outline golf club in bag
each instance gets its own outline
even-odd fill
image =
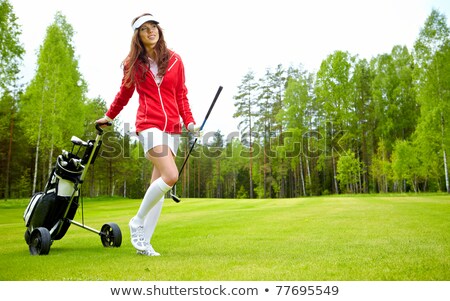
[[[204,119],[202,125],[201,123],[200,131],[202,131],[205,124],[217,100],[223,88],[224,87],[220,86],[219,87],[213,100],[213,101],[210,106]],[[198,139],[197,137],[196,137],[193,144],[192,145],[179,171],[179,178],[181,175],[183,170],[186,163]],[[176,183],[172,188],[171,195],[172,199],[176,202],[178,203],[182,200],[176,195]]]
[[[31,255],[45,255],[49,253],[51,244],[55,241],[63,238],[71,224],[75,225],[100,235],[101,241],[104,247],[120,247],[122,240],[121,230],[116,223],[108,223],[103,225],[100,231],[84,225],[84,213],[82,209],[82,224],[73,220],[78,207],[81,193],[80,190],[87,173],[89,166],[94,163],[102,143],[102,139],[103,131],[101,126],[105,124],[96,124],[97,135],[95,140],[90,140],[86,142],[75,136],[71,137],[72,149],[70,152],[63,150],[61,155],[57,157],[55,165],[51,172],[43,192],[35,193],[32,197],[24,213],[23,217],[27,228],[25,232],[25,240],[29,247],[29,251]],[[77,156],[82,148],[84,151],[82,157]],[[105,125],[112,125],[109,122]]]

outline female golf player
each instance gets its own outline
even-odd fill
[[[184,65],[179,55],[167,48],[162,30],[156,18],[150,14],[146,13],[136,18],[132,22],[133,35],[131,42],[130,52],[123,62],[124,75],[120,89],[105,116],[95,121],[101,124],[112,121],[121,111],[128,102],[136,89],[139,96],[139,104],[136,117],[136,131],[142,144],[146,158],[152,162],[153,167],[151,183],[144,196],[136,215],[130,220],[129,225],[132,244],[139,254],[151,256],[159,256],[160,254],[154,250],[150,242],[158,220],[164,200],[164,196],[178,180],[178,171],[175,161],[182,126],[180,117],[190,132],[198,133],[200,128],[194,121],[187,96],[187,90],[185,83]]]

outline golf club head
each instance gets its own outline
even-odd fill
[[[178,203],[182,200],[180,198],[175,195],[176,194],[171,193],[171,196],[173,200],[177,203]]]
[[[87,146],[87,142],[86,142],[75,136],[72,136],[71,138],[71,142],[75,145],[80,145]]]

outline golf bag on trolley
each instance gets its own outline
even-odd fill
[[[43,192],[35,193],[32,197],[25,211],[23,216],[27,229],[25,232],[25,240],[29,247],[30,255],[45,255],[49,253],[50,247],[53,241],[62,239],[66,233],[70,225],[74,224],[80,227],[100,235],[101,241],[104,247],[118,247],[121,245],[122,237],[120,229],[116,223],[105,223],[99,231],[73,220],[80,203],[81,187],[90,164],[94,163],[102,142],[103,131],[100,125],[96,124],[97,136],[95,140],[90,140],[86,142],[74,136],[71,138],[72,148],[70,152],[63,150],[61,155],[58,156],[54,167],[51,172]],[[84,149],[83,155],[79,158],[79,152]]]

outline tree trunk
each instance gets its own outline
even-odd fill
[[[200,164],[194,164],[194,170],[193,169],[194,179],[196,174],[197,175],[197,179],[196,183],[197,189],[195,189],[195,184],[194,187],[194,193],[193,197],[200,197],[201,195],[201,179]],[[196,171],[195,167],[197,167],[197,174],[195,171]]]
[[[307,173],[309,188],[310,186],[310,196],[312,196],[312,183],[310,167],[310,162],[307,156],[305,156],[306,162]],[[306,195],[306,190],[305,192],[305,197]]]
[[[182,179],[182,196],[185,197],[186,195],[186,174],[184,171],[181,175]],[[188,141],[185,145],[185,152],[184,150],[185,156],[187,156],[188,150],[188,146],[189,148]]]
[[[114,181],[112,181],[111,196],[112,198],[114,196],[115,192],[116,182]]]
[[[113,196],[113,177],[112,164],[112,160],[109,160],[108,164],[109,168],[108,167],[109,171],[108,183],[109,181],[108,190],[109,190],[108,193],[109,195]]]
[[[337,177],[336,168],[336,162],[334,154],[334,150],[333,146],[331,147],[332,159],[333,177],[333,181],[336,195],[337,194],[339,194],[339,192],[337,180],[336,175]]]
[[[220,160],[217,160],[217,171],[218,169],[217,174],[217,198],[221,198],[222,196],[221,197],[222,192],[221,191],[220,174]]]
[[[6,174],[6,182],[5,197],[6,201],[9,197],[10,183],[10,167],[12,152],[13,131],[14,127],[14,109],[12,109],[10,120],[10,133],[8,151],[7,163]]]
[[[92,168],[90,170],[90,188],[89,195],[90,197],[94,197],[95,191],[95,165],[92,165]]]
[[[266,152],[264,149],[263,156],[263,166],[262,171],[263,177],[263,192],[264,190],[263,197],[266,198],[267,198],[267,163],[266,156]],[[267,144],[264,137],[264,144],[263,148],[265,148]],[[270,188],[270,185],[269,186]]]
[[[299,156],[299,170],[301,182],[303,194],[301,195],[306,196],[305,179],[304,180],[303,167],[303,161],[301,156]]]
[[[443,153],[444,165],[445,177],[446,187],[447,193],[450,193],[449,175],[448,170],[447,158],[446,154],[446,150],[444,148]]]
[[[252,159],[253,154],[252,135],[251,117],[249,118],[250,120],[249,131],[250,135],[249,139],[250,139],[249,143],[250,147],[250,151],[249,170],[249,196],[251,200],[253,197],[253,189],[252,170],[252,163],[253,157]],[[250,107],[249,110],[249,116],[251,116],[250,113]]]
[[[48,170],[47,174],[50,174],[52,170],[53,166],[53,159],[54,147],[53,142],[52,142],[49,154],[49,157]]]
[[[448,169],[446,151],[445,146],[443,141],[442,143],[443,153],[444,168],[445,176],[446,187],[447,193],[450,193],[450,187]],[[444,121],[445,120],[441,112],[441,135],[443,139],[445,136]]]
[[[40,149],[41,130],[42,126],[42,117],[41,115],[40,119],[38,131],[37,144],[36,142],[35,160],[34,171],[33,182],[33,186],[32,193],[33,195],[36,191],[37,180],[38,172],[39,151]]]
[[[190,184],[189,186],[190,180],[190,161],[188,160],[187,159],[185,168],[186,178],[186,195],[185,195],[188,199],[190,196]],[[195,173],[193,176],[194,180],[195,178]]]
[[[237,196],[237,186],[236,188],[237,184],[236,186],[237,180],[237,174],[235,171],[233,178],[233,198],[236,198]]]

